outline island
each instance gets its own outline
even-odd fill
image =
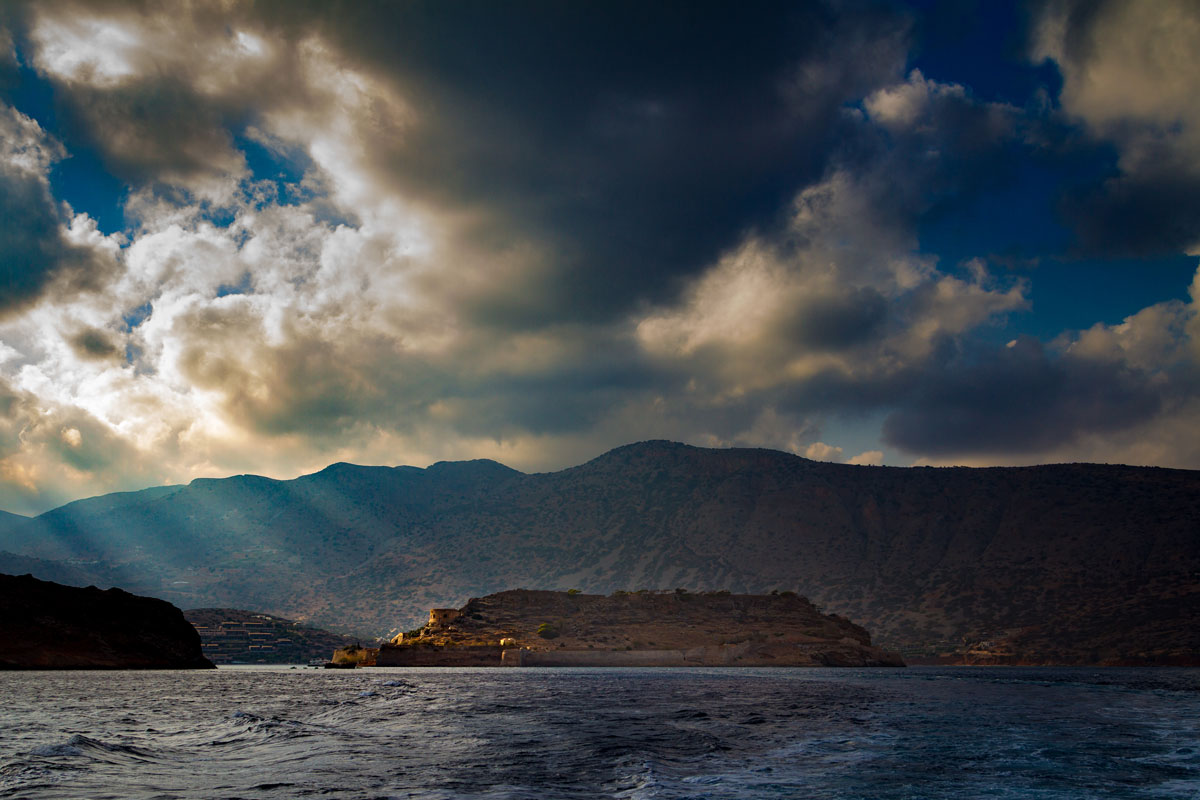
[[[789,591],[761,595],[735,594],[725,591],[695,593],[683,590],[623,592],[605,595],[518,589],[471,599],[461,609],[431,608],[427,625],[403,634],[358,659],[361,665],[408,666],[684,667],[689,666],[904,667],[900,655],[872,646],[869,632],[840,616],[823,614],[807,599]]]
[[[80,588],[39,580],[28,574],[19,576],[0,574],[0,669],[210,669],[215,667],[202,653],[200,636],[178,608],[163,600],[134,595],[117,588],[102,590],[94,586]]]

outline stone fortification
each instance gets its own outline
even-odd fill
[[[455,646],[423,645],[401,646],[383,645],[375,661],[377,666],[406,667],[441,666],[499,666],[503,664],[504,649],[497,645],[471,645]]]
[[[327,666],[338,668],[352,668],[362,666],[376,666],[379,648],[367,648],[357,644],[335,650],[331,659]]]
[[[380,649],[379,666],[448,666],[452,665],[565,666],[903,666],[899,655],[873,647],[867,631],[840,617],[823,614],[806,599],[789,592],[766,595],[734,595],[727,592],[619,592],[609,596],[562,592],[515,590],[473,599],[451,616],[443,609],[432,609],[429,624]]]
[[[433,627],[441,627],[448,626],[460,617],[460,613],[459,609],[433,608],[429,612],[429,617],[428,626]]]

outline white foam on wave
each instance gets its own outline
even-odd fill
[[[118,749],[117,745],[112,745],[78,734],[74,734],[64,743],[36,746],[29,751],[31,756],[47,757],[68,756],[75,757],[85,755],[88,748],[107,750]]]
[[[612,796],[621,800],[651,800],[662,795],[665,788],[664,783],[660,776],[658,766],[653,760],[640,760],[636,765],[632,764],[627,767],[628,773],[618,777],[616,783],[624,788],[616,792]]]
[[[70,743],[61,743],[57,744],[36,746],[30,750],[30,755],[38,757],[83,756],[84,752],[80,747]]]

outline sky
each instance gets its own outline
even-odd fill
[[[1200,6],[1194,2],[581,2],[129,2],[0,3],[0,508],[27,514],[98,493],[249,472],[287,479],[336,462],[424,465],[443,459],[493,458],[523,471],[560,470],[632,441],[663,438],[709,447],[770,447],[825,461],[896,465],[1011,465],[1083,460],[1200,469]]]

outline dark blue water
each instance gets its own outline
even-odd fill
[[[465,670],[335,670],[230,669],[211,672],[130,672],[0,673],[0,797],[7,798],[840,798],[1055,798],[1200,798],[1200,670],[914,668],[907,670]]]

